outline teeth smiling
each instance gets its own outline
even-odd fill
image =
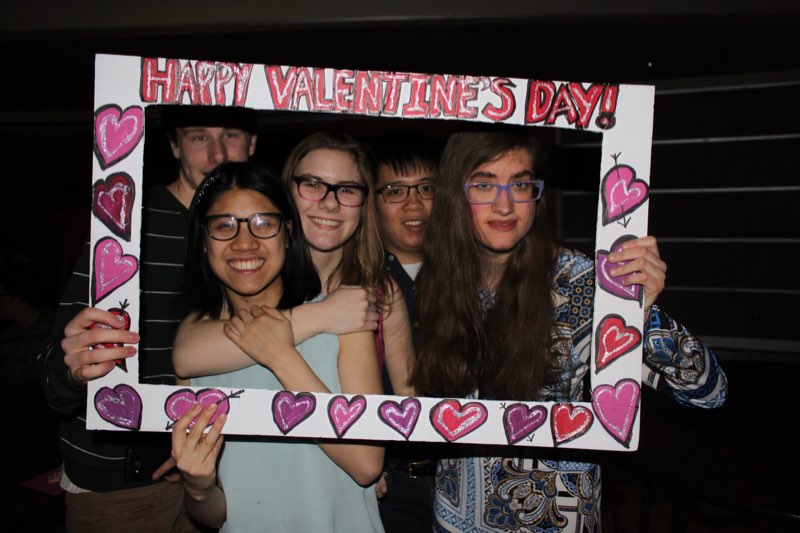
[[[341,225],[341,221],[311,217],[311,219],[314,223],[322,226],[333,227],[337,227]]]
[[[421,226],[423,223],[423,221],[417,220],[411,220],[403,222],[404,225],[409,226]]]
[[[259,259],[231,260],[227,262],[233,269],[246,271],[247,270],[255,270],[264,265],[265,259],[261,258]]]

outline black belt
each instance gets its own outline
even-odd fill
[[[424,460],[422,461],[415,461],[390,465],[390,469],[394,471],[401,472],[407,475],[411,478],[428,477],[434,476],[436,469],[436,462],[431,460]]]

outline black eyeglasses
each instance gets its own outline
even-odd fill
[[[239,233],[240,228],[240,224],[246,222],[249,230],[253,237],[260,239],[267,239],[272,238],[279,234],[282,226],[283,216],[278,213],[256,213],[248,217],[240,218],[230,214],[214,215],[206,217],[204,225],[208,234],[212,239],[220,241],[227,241],[236,238]]]
[[[293,176],[292,179],[297,185],[299,195],[304,199],[317,202],[324,200],[329,193],[333,192],[335,198],[340,205],[347,207],[358,207],[364,204],[369,189],[366,185],[354,184],[330,184],[316,178],[297,176]]]
[[[411,189],[415,189],[420,198],[428,200],[433,199],[435,190],[433,182],[424,182],[413,185],[403,184],[392,184],[386,185],[377,190],[376,193],[381,195],[386,203],[402,203],[409,197]]]

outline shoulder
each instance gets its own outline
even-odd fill
[[[594,277],[594,261],[580,251],[564,248],[559,248],[554,271],[554,276],[555,280],[563,279],[571,281]]]

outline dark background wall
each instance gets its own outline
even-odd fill
[[[263,2],[192,2],[192,10],[171,3],[146,1],[109,8],[106,3],[4,2],[0,7],[0,152],[2,156],[0,245],[3,255],[29,259],[26,279],[53,306],[88,226],[91,176],[94,53],[415,72],[490,75],[575,81],[655,84],[656,92],[650,227],[670,268],[661,303],[716,349],[731,379],[730,405],[713,415],[674,407],[654,394],[644,396],[642,448],[638,454],[607,458],[635,474],[647,493],[658,494],[651,481],[674,501],[709,501],[740,521],[762,524],[777,515],[795,521],[800,513],[791,477],[797,473],[789,429],[796,422],[795,373],[800,362],[799,261],[800,145],[800,56],[794,51],[800,30],[800,6],[795,2],[602,2],[477,2],[413,1],[390,7],[367,2],[294,2],[271,6]],[[593,250],[600,142],[591,136],[555,131],[544,135],[553,161],[551,183],[559,203],[559,232],[566,245]],[[306,133],[319,128],[344,129],[365,139],[392,132],[413,132],[440,141],[463,123],[301,114],[263,113],[259,120],[262,131],[257,156],[277,164],[291,145]],[[155,166],[169,160],[158,137],[149,135],[148,160]],[[750,515],[732,515],[737,508]]]

